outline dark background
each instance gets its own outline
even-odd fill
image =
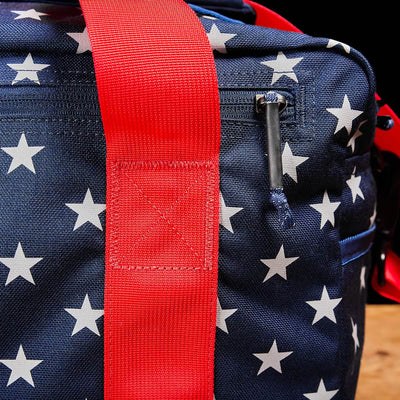
[[[396,2],[374,1],[355,2],[350,0],[346,1],[313,2],[303,1],[290,2],[278,1],[255,0],[255,2],[266,6],[284,17],[305,33],[314,36],[326,37],[345,42],[362,53],[368,60],[374,70],[377,82],[377,92],[399,116],[400,114],[400,100],[399,96],[400,86],[400,14],[396,9]]]

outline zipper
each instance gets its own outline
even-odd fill
[[[285,90],[276,90],[272,88],[264,89],[224,88],[220,93],[221,115],[222,121],[227,121],[229,125],[238,122],[242,124],[257,125],[264,124],[264,117],[260,118],[261,114],[257,114],[254,103],[256,95],[264,96],[269,91],[276,91],[285,98],[286,103],[286,107],[282,107],[280,115],[281,129],[284,125],[290,130],[293,126],[298,124],[299,115],[296,115],[295,105],[296,99],[301,94],[292,92]]]
[[[285,96],[279,93],[272,91],[270,91],[265,94],[257,94],[255,97],[255,103],[256,113],[265,115],[265,126],[266,130],[265,139],[265,146],[267,151],[269,168],[270,188],[273,189],[283,189],[283,170],[281,152],[280,116],[281,112],[285,109],[287,104]]]
[[[269,91],[263,94],[256,94],[254,98],[255,110],[257,114],[264,114],[265,120],[265,148],[267,153],[269,170],[270,202],[274,205],[278,212],[278,219],[279,223],[284,230],[295,226],[293,214],[290,208],[285,194],[283,188],[283,170],[281,150],[280,115],[287,106],[287,100],[283,94],[273,91]]]

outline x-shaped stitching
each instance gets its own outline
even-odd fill
[[[197,253],[196,251],[184,237],[184,236],[170,220],[167,216],[173,211],[176,207],[188,194],[191,190],[204,176],[208,171],[207,167],[203,167],[201,172],[195,180],[191,181],[190,185],[186,188],[184,193],[181,193],[178,197],[164,212],[156,205],[150,199],[143,191],[140,187],[128,173],[127,168],[121,168],[130,182],[136,189],[141,196],[159,215],[159,217],[143,235],[135,242],[131,248],[132,251],[147,237],[149,236],[151,232],[154,228],[160,224],[161,220],[164,220],[168,225],[171,231],[191,250],[193,254],[199,261],[203,266],[204,262],[204,258]]]

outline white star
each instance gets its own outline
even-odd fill
[[[236,312],[238,310],[236,309],[222,309],[219,299],[217,297],[217,311],[216,326],[226,333],[229,333],[228,330],[226,323],[226,319]]]
[[[16,359],[6,360],[0,360],[0,363],[2,363],[10,369],[11,369],[11,373],[8,381],[7,386],[11,385],[13,383],[19,379],[22,378],[32,386],[34,387],[34,384],[31,373],[31,370],[41,363],[44,360],[28,360],[25,355],[22,345],[20,345]]]
[[[352,129],[353,120],[363,113],[362,111],[352,109],[349,101],[347,95],[345,95],[343,100],[342,107],[338,108],[327,108],[326,110],[330,113],[334,115],[338,119],[336,128],[334,134],[338,133],[342,128],[346,128],[348,134],[350,134]]]
[[[376,204],[375,204],[373,213],[369,219],[370,219],[370,224],[369,228],[371,229],[375,223],[376,218],[377,214]]]
[[[358,331],[357,324],[356,325],[351,317],[352,331],[352,336],[354,343],[354,352],[356,355],[357,350],[360,346],[358,335]]]
[[[11,12],[19,15],[15,18],[15,20],[22,19],[31,18],[29,19],[41,20],[41,16],[45,16],[50,14],[48,14],[36,11],[35,9],[28,9],[30,10],[22,11],[11,11]]]
[[[345,51],[346,53],[350,53],[351,48],[350,47],[350,46],[344,43],[333,39],[329,39],[327,46],[327,48],[331,48],[337,46],[337,45],[341,45]]]
[[[0,258],[0,263],[4,264],[9,270],[8,276],[5,284],[6,286],[11,282],[17,278],[21,277],[33,284],[35,284],[30,269],[42,260],[44,258],[34,257],[26,258],[21,243],[18,243],[16,251],[14,257],[10,258]]]
[[[304,396],[310,400],[329,400],[333,398],[339,390],[335,390],[327,391],[325,385],[322,378],[321,378],[318,388],[317,392],[303,394],[303,397]]]
[[[352,137],[349,140],[347,147],[351,147],[352,153],[354,153],[355,149],[355,140],[363,135],[363,133],[360,129],[363,124],[367,122],[367,120],[363,120],[359,125],[356,131]]]
[[[355,167],[351,176],[347,181],[346,179],[346,183],[350,189],[352,194],[352,198],[353,204],[356,200],[357,196],[364,200],[364,196],[362,192],[360,187],[361,181],[361,176],[355,176],[356,171],[356,167]]]
[[[330,202],[330,200],[327,191],[325,191],[324,194],[322,203],[312,204],[309,205],[321,214],[321,218],[320,229],[322,229],[327,222],[330,222],[334,227],[335,223],[335,218],[334,214],[336,210],[340,205],[342,203],[338,202]]]
[[[220,210],[219,223],[228,230],[232,233],[234,232],[232,226],[230,219],[230,218],[243,209],[244,208],[234,207],[229,207],[225,205],[225,202],[223,198],[222,193],[220,193]]]
[[[84,198],[83,203],[66,203],[65,205],[71,209],[78,214],[78,216],[73,230],[76,230],[87,222],[92,224],[99,229],[103,230],[100,220],[99,215],[101,213],[106,209],[106,204],[95,204],[92,197],[90,189],[88,189]]]
[[[281,366],[281,361],[293,353],[292,351],[288,352],[279,352],[277,346],[276,340],[275,339],[268,353],[254,353],[252,354],[263,362],[257,374],[258,375],[269,368],[274,368],[277,372],[282,373]]]
[[[297,77],[293,69],[304,57],[292,58],[288,59],[283,52],[279,52],[275,60],[261,62],[261,64],[266,65],[274,70],[271,84],[276,83],[281,77],[286,76],[297,83],[298,81]]]
[[[40,82],[38,76],[38,72],[50,66],[51,65],[45,64],[35,64],[30,52],[22,64],[6,64],[13,70],[17,71],[17,74],[15,78],[12,83],[12,85],[19,82],[25,80],[23,79],[28,79],[40,85]]]
[[[300,257],[285,257],[284,246],[282,245],[277,255],[274,259],[261,259],[260,261],[266,265],[269,269],[268,273],[264,279],[263,283],[273,276],[277,274],[286,280],[287,280],[286,268]]]
[[[313,325],[320,320],[325,317],[336,323],[336,319],[334,309],[340,302],[342,298],[331,299],[327,291],[326,286],[324,286],[320,300],[306,301],[306,303],[316,310],[316,311],[312,325]]]
[[[20,166],[25,166],[29,170],[34,173],[36,173],[33,163],[32,157],[34,156],[44,148],[44,146],[29,146],[26,139],[25,134],[22,134],[16,147],[2,147],[1,150],[2,150],[13,158],[8,170],[8,174],[13,171]]]
[[[83,32],[67,33],[67,35],[74,39],[78,44],[78,48],[77,49],[76,54],[81,54],[87,51],[92,51],[89,36],[87,31],[87,27],[86,26]]]
[[[282,155],[283,173],[283,175],[287,174],[289,176],[297,183],[297,167],[304,162],[309,159],[309,157],[305,157],[297,156],[293,155],[288,143],[286,141]]]
[[[84,301],[80,309],[66,308],[64,309],[77,320],[76,321],[71,337],[83,329],[87,328],[94,333],[100,337],[100,334],[96,322],[96,320],[104,315],[104,310],[96,310],[92,309],[89,299],[88,293],[86,295]]]
[[[366,282],[365,278],[366,270],[366,266],[364,266],[361,268],[360,275],[360,292],[361,290],[366,288]]]
[[[218,28],[216,24],[214,23],[211,28],[210,32],[207,35],[212,49],[224,54],[227,53],[226,44],[226,42],[238,35],[237,34],[221,33]]]

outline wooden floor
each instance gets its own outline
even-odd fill
[[[400,400],[400,305],[368,305],[366,313],[366,333],[358,387],[357,391],[356,400]]]

